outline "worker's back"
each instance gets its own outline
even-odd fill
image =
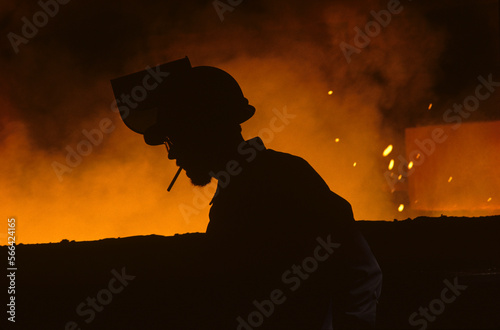
[[[358,320],[365,316],[353,314],[364,304],[373,302],[380,291],[380,270],[368,246],[356,229],[350,205],[344,199],[330,191],[327,185],[307,162],[298,157],[258,147],[254,139],[253,144],[247,143],[233,159],[240,166],[230,175],[219,178],[219,189],[213,201],[207,233],[211,245],[210,254],[214,261],[213,266],[220,274],[215,281],[225,296],[219,314],[229,328],[238,326],[242,329],[258,328],[281,329],[320,329],[331,307],[333,311],[334,322],[353,323],[358,329],[363,323]],[[366,321],[368,326],[375,319]],[[346,318],[346,313],[353,315]]]

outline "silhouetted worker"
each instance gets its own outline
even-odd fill
[[[194,185],[204,186],[214,178],[218,180],[218,188],[213,199],[207,231],[207,249],[201,252],[200,279],[200,301],[204,302],[197,311],[193,310],[190,326],[201,329],[368,329],[375,325],[376,303],[381,291],[381,271],[368,245],[356,228],[350,204],[330,190],[326,183],[306,161],[296,156],[267,149],[259,137],[246,141],[242,138],[240,124],[252,117],[255,111],[244,96],[238,84],[228,73],[216,68],[204,66],[192,67],[186,58],[113,80],[112,84],[123,121],[131,129],[142,134],[149,145],[166,145],[169,159],[176,160],[176,164],[184,170]]]

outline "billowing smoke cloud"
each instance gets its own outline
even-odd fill
[[[350,201],[357,219],[391,219],[398,215],[391,192],[383,175],[388,161],[380,155],[388,144],[395,144],[395,152],[403,153],[403,127],[414,125],[429,103],[438,98],[436,86],[443,74],[441,64],[451,34],[445,26],[432,22],[428,6],[404,1],[392,7],[385,1],[321,1],[310,3],[271,2],[263,1],[244,2],[222,13],[223,21],[211,1],[199,1],[195,4],[155,2],[70,2],[63,4],[48,0],[54,13],[32,38],[23,37],[23,17],[32,22],[35,14],[43,9],[37,3],[21,2],[15,6],[4,4],[0,11],[3,36],[12,32],[28,41],[14,47],[7,36],[2,44],[1,120],[0,149],[8,161],[0,165],[6,216],[18,216],[20,240],[26,242],[58,241],[64,238],[80,240],[155,233],[169,235],[179,232],[204,231],[208,220],[208,203],[214,188],[194,189],[183,174],[169,194],[165,190],[176,166],[167,160],[165,151],[145,145],[141,136],[129,131],[111,109],[112,97],[109,79],[188,55],[193,65],[212,65],[228,71],[239,81],[244,94],[257,109],[256,116],[242,126],[245,138],[261,135],[269,148],[303,156],[321,174],[333,190]],[[279,113],[291,114],[280,130],[272,129],[270,122]],[[366,24],[377,21],[378,29]],[[360,38],[357,27],[366,34]],[[350,48],[340,47],[343,42]]]

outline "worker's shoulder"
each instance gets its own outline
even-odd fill
[[[313,167],[303,158],[287,153],[276,151],[272,149],[266,149],[263,154],[262,161],[263,166],[269,174],[278,176],[286,180],[292,180],[296,183],[302,183],[304,184],[309,183],[323,186],[325,188],[329,188],[325,182]]]
[[[283,152],[278,151],[271,149],[266,149],[263,155],[264,155],[263,159],[267,166],[277,166],[284,170],[291,167],[296,169],[299,168],[310,171],[315,171],[306,160],[298,156]]]
[[[278,160],[283,161],[299,162],[303,162],[307,163],[304,159],[298,156],[283,152],[274,150],[275,149],[265,149],[265,153],[266,157],[270,157],[269,158]]]
[[[265,149],[266,160],[262,161],[272,173],[271,175],[276,175],[284,181],[291,183],[289,187],[291,191],[298,189],[304,193],[311,193],[318,198],[322,195],[339,208],[345,208],[351,211],[351,206],[349,202],[342,197],[333,192],[328,185],[316,170],[303,158],[287,153],[277,151],[270,149]]]

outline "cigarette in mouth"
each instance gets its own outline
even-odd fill
[[[182,170],[182,169],[180,166],[176,173],[170,184],[167,189],[167,190],[169,193],[172,188],[179,175]]]

